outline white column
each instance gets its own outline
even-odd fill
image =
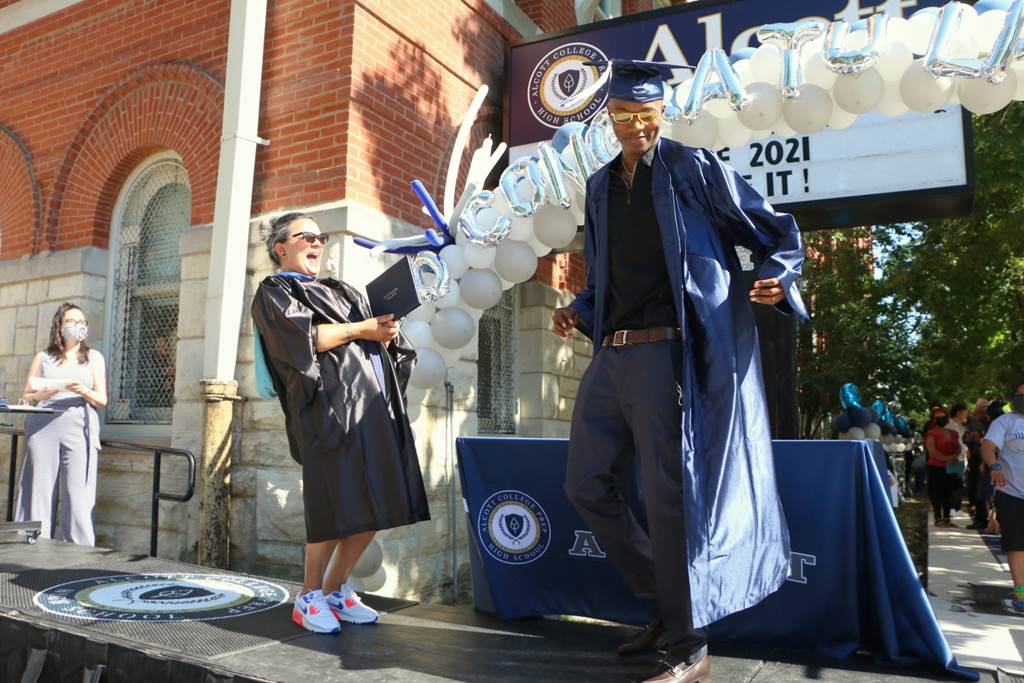
[[[232,0],[231,7],[222,139],[218,172],[205,323],[204,378],[231,381],[234,376],[243,300],[256,147],[261,141],[257,135],[266,15],[266,0]]]

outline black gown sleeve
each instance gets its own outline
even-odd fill
[[[294,299],[286,286],[272,278],[266,278],[257,290],[252,307],[253,320],[261,335],[268,361],[285,386],[289,397],[289,402],[296,401],[300,406],[308,404],[313,398],[318,388],[320,372],[316,349],[317,331],[313,311]]]

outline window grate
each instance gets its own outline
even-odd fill
[[[498,304],[485,312],[479,322],[478,365],[478,431],[482,433],[503,434],[514,434],[516,430],[517,399],[515,366],[516,342],[515,287],[504,292]]]
[[[113,320],[111,340],[111,387],[107,418],[110,423],[170,424],[173,410],[180,281],[179,237],[191,222],[191,194],[186,171],[178,161],[163,160],[146,169],[133,182],[126,195],[117,238],[113,296]]]

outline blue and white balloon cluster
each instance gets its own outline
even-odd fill
[[[832,421],[832,428],[838,434],[840,439],[857,440],[867,439],[880,441],[887,452],[902,452],[911,447],[914,435],[903,415],[899,415],[899,405],[891,400],[888,405],[879,398],[870,406],[862,406],[860,393],[855,384],[847,383],[841,387],[839,396],[843,411],[835,416]]]
[[[676,85],[668,112],[678,121],[664,132],[687,145],[712,148],[733,147],[773,134],[782,136],[813,133],[825,128],[846,129],[861,115],[874,110],[888,116],[898,116],[910,110],[927,113],[956,102],[978,115],[996,112],[1015,100],[1024,101],[1024,0],[981,0],[973,6],[958,1],[919,10],[907,19],[878,13],[851,25],[843,21],[826,22],[816,19],[763,25],[757,33],[761,46],[736,51],[729,57],[720,48],[706,51],[690,79]]]

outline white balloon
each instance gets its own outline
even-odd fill
[[[475,332],[475,322],[468,312],[457,306],[453,306],[439,311],[429,326],[434,339],[439,346],[448,349],[459,349],[469,343]]]
[[[857,74],[839,75],[833,87],[833,95],[837,104],[846,111],[855,114],[862,114],[872,110],[880,101],[884,92],[884,82],[878,71],[872,67]]]
[[[439,310],[455,306],[460,302],[460,288],[457,280],[450,280],[448,293],[436,302],[435,303]],[[436,312],[434,317],[436,318]]]
[[[880,439],[881,435],[881,431],[880,426],[876,423],[870,423],[864,427],[866,438],[875,440]]]
[[[539,241],[554,249],[565,247],[575,238],[577,231],[576,221],[571,212],[556,206],[549,205],[542,208],[535,214],[534,231]]]
[[[426,391],[412,386],[407,386],[406,393],[406,399],[407,405],[420,404],[426,398]]]
[[[928,49],[937,18],[935,14],[926,12],[918,11],[910,19],[907,26],[907,33],[908,45],[916,55],[922,55],[926,53]]]
[[[514,214],[510,214],[511,219],[510,230],[507,239],[522,241],[526,240],[534,231],[534,216],[524,217],[520,217]]]
[[[381,566],[383,559],[383,550],[380,542],[375,539],[370,542],[352,569],[351,574],[360,578],[370,576]]]
[[[782,117],[783,107],[783,100],[778,88],[763,82],[757,82],[746,87],[749,103],[745,108],[737,113],[738,120],[745,126],[753,131],[769,130]]]
[[[423,412],[421,403],[416,403],[407,405],[406,410],[406,414],[408,419],[410,423],[416,422],[419,418]]]
[[[727,117],[734,112],[726,99],[713,99],[706,102],[703,109],[713,116],[720,119]]]
[[[847,438],[853,440],[861,440],[865,439],[865,432],[863,428],[854,426],[847,431]]]
[[[483,247],[468,243],[464,244],[464,254],[465,260],[470,268],[484,269],[489,268],[493,265],[496,251],[494,247]]]
[[[779,137],[790,137],[795,134],[795,130],[788,125],[783,117],[773,126],[772,135]]]
[[[742,84],[746,85],[747,84],[753,82],[750,64],[750,59],[744,59],[732,64],[733,68],[740,80]]]
[[[460,287],[462,298],[470,307],[481,310],[485,310],[494,306],[499,302],[502,294],[501,281],[497,274],[489,269],[482,270],[474,268],[464,275],[460,281]]]
[[[772,133],[770,129],[764,130],[753,130],[751,134],[751,140],[762,140],[770,137]]]
[[[890,434],[882,435],[882,442],[887,445],[891,445],[895,443],[894,435]]]
[[[909,43],[910,39],[910,32],[909,21],[903,17],[889,16],[886,25],[884,41],[886,45],[897,42]]]
[[[820,51],[813,54],[806,62],[804,69],[804,79],[806,83],[816,85],[827,90],[832,88],[834,84],[838,74],[830,69],[822,57]]]
[[[444,381],[446,372],[446,365],[441,355],[436,350],[425,348],[418,351],[416,362],[409,379],[409,385],[423,390],[439,385]]]
[[[1017,60],[1013,65],[1010,70],[1014,75],[1016,79],[1016,89],[1013,100],[1020,101],[1024,100],[1024,61]]]
[[[383,567],[379,567],[377,571],[372,575],[362,579],[363,591],[371,593],[381,590],[384,586],[386,582],[386,572]]]
[[[444,360],[447,368],[452,368],[457,365],[462,356],[465,346],[457,349],[448,349],[440,348],[439,352]]]
[[[981,79],[961,79],[957,86],[957,94],[963,106],[970,111],[976,114],[992,114],[1006,107],[1013,99],[1017,89],[1017,78],[1014,70],[1007,70],[1004,80],[998,84],[993,84]]]
[[[415,309],[406,316],[405,321],[406,323],[414,321],[418,321],[428,323],[433,317],[436,311],[436,306],[431,303],[421,303],[419,307]]]
[[[898,82],[886,81],[884,88],[883,96],[876,108],[878,112],[886,116],[894,117],[899,116],[907,112],[909,108],[903,101],[900,92],[900,85]]]
[[[422,348],[431,348],[433,345],[433,339],[431,335],[431,329],[428,323],[420,321],[412,321],[401,324],[401,330],[413,347],[418,350]]]
[[[907,444],[903,443],[895,444],[895,448],[897,452],[905,452],[908,448]]]
[[[551,248],[539,241],[539,240],[535,234],[525,241],[526,244],[530,245],[537,257],[539,258],[544,256],[551,252]],[[503,288],[506,289],[515,284],[503,279]]]
[[[752,130],[745,125],[735,116],[729,119],[724,119],[719,121],[719,136],[718,141],[723,147],[736,148],[741,147],[747,144],[751,138]]]
[[[702,147],[709,148],[713,146],[718,136],[718,120],[707,112],[702,112],[692,124],[684,120],[677,121],[671,126],[675,140],[692,147]]]
[[[537,267],[537,257],[533,248],[524,242],[506,240],[497,247],[494,267],[499,276],[506,280],[517,283],[525,282],[533,276]]]
[[[847,432],[839,432],[838,435],[838,439],[842,440],[846,440],[849,438]]]
[[[922,113],[932,112],[947,104],[954,89],[954,85],[951,78],[946,77],[934,78],[924,67],[921,61],[917,59],[906,71],[900,81],[899,90],[901,98],[910,109]]]
[[[797,132],[805,134],[815,133],[825,127],[831,118],[833,105],[831,98],[825,90],[818,86],[805,84],[800,88],[800,96],[795,99],[785,100],[784,105],[783,116],[787,125]]]
[[[363,583],[361,578],[352,575],[346,582],[351,589],[355,592],[360,593],[364,592],[364,588]]]
[[[898,82],[905,72],[914,61],[913,54],[909,46],[903,42],[892,42],[881,52],[875,67],[886,82]]]
[[[782,54],[776,46],[766,44],[757,47],[750,60],[750,67],[752,75],[757,81],[773,84],[778,84],[781,78],[783,63]]]
[[[440,250],[439,257],[446,264],[450,277],[456,279],[461,278],[469,267],[465,258],[465,250],[463,246],[458,244],[451,244]]]
[[[1001,31],[1007,15],[1005,10],[997,9],[993,9],[983,13],[979,16],[974,30],[979,44],[985,46],[990,46],[994,45]]]
[[[857,121],[858,115],[847,112],[835,104],[832,110],[832,115],[827,127],[837,130],[846,129],[853,125]]]

